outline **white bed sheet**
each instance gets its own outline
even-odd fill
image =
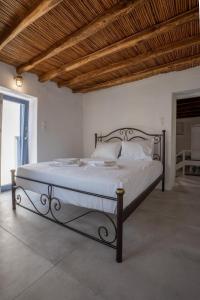
[[[89,192],[112,197],[116,197],[116,188],[125,188],[124,203],[124,208],[161,175],[162,171],[162,166],[161,162],[155,160],[151,161],[140,160],[134,161],[118,160],[117,163],[119,167],[117,168],[106,168],[90,166],[86,164],[80,167],[67,166],[59,167],[53,166],[51,162],[46,162],[35,164],[25,165],[18,168],[17,175],[28,178],[81,190]],[[79,206],[111,213],[116,213],[116,201],[106,199],[93,196],[90,196],[54,187],[53,191],[53,195],[58,198],[63,202]],[[41,194],[43,193],[47,193],[47,186],[42,184],[17,178],[16,183],[27,190]]]

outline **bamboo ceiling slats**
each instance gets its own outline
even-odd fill
[[[43,0],[35,4],[25,15],[24,15],[18,20],[14,26],[6,31],[3,36],[0,40],[0,51],[11,41],[22,31],[31,24],[43,15],[45,14],[52,9],[62,1],[63,0]]]
[[[137,79],[137,75],[144,71],[145,72],[151,73],[151,67],[158,67],[169,63],[173,63],[167,68],[168,72],[175,70],[173,66],[178,60],[184,58],[179,67],[177,68],[181,70],[184,69],[184,62],[186,59],[185,65],[188,67],[199,65],[200,59],[196,60],[190,65],[191,52],[192,56],[199,55],[200,51],[200,46],[194,46],[186,49],[173,52],[173,55],[163,55],[158,57],[154,60],[152,59],[145,62],[137,65],[126,67],[126,69],[122,69],[114,72],[105,74],[97,77],[93,80],[89,80],[81,85],[80,83],[75,86],[69,84],[67,85],[75,91],[86,92],[91,91],[101,88],[109,87],[110,86],[119,85],[119,82],[123,83],[127,79],[129,83],[129,78],[131,79],[130,81],[138,80],[142,78],[139,76],[139,79]],[[152,76],[158,74],[163,73],[156,69]],[[134,74],[136,76],[130,77],[127,73]],[[128,76],[128,77],[124,79],[124,76]],[[88,88],[86,90],[84,86]],[[166,71],[166,68],[163,69]]]
[[[87,92],[145,78],[158,74],[176,70],[181,70],[195,66],[200,65],[200,60],[198,56],[200,52],[200,30],[198,16],[198,0],[72,0],[28,0],[0,0],[0,60],[18,67],[18,71],[24,71],[23,66],[32,72],[38,75],[41,81],[53,80],[60,86],[67,86],[76,91]],[[44,9],[42,13],[35,8],[43,6]],[[56,51],[48,53],[48,49]],[[29,14],[32,18],[26,18]],[[172,21],[174,17],[177,21]],[[42,58],[37,61],[37,57]]]
[[[93,2],[95,3],[96,1],[84,1],[76,0],[70,1],[63,1],[63,2],[51,11],[39,19],[26,29],[24,30],[23,35],[21,35],[16,39],[11,42],[11,46],[13,43],[13,55],[16,48],[18,48],[18,43],[22,44],[24,48],[28,48],[29,54],[29,58],[25,58],[24,63],[32,57],[35,52],[37,55],[48,47],[52,45],[53,41],[57,42],[59,40],[69,34],[80,28],[88,22],[93,19],[93,14],[89,12]],[[107,0],[105,5],[98,5],[98,9],[96,15],[101,12],[110,7],[117,2]],[[74,6],[81,12],[74,18]],[[14,7],[16,6],[18,1],[9,0],[10,2],[12,1]],[[89,7],[87,11],[84,15],[84,12],[87,6]],[[90,2],[90,5],[86,4]],[[67,21],[67,27],[66,24],[66,19]]]
[[[13,26],[13,22],[14,22],[27,12],[31,7],[33,5],[33,1],[20,0],[18,1],[13,2],[12,0],[4,1],[6,0],[0,0],[0,8],[1,12],[0,25],[0,34],[4,33],[3,32],[9,28],[9,29]],[[14,14],[14,19],[13,17]]]
[[[86,87],[82,89],[79,89],[77,92],[81,92],[84,93],[110,87],[117,85],[121,85],[121,84],[135,81],[150,77],[156,75],[164,73],[166,73],[173,70],[174,71],[178,70],[186,65],[189,67],[190,66],[199,65],[200,63],[200,54],[199,54],[194,57],[184,58],[179,59],[175,62],[170,63],[166,64],[166,65],[153,67],[146,70],[143,70],[131,75],[125,76],[115,79],[98,84],[92,87]],[[74,91],[75,93],[77,91],[75,89]]]
[[[121,1],[101,15],[96,17],[92,22],[85,26],[84,26],[77,31],[73,33],[65,38],[54,44],[48,49],[36,57],[26,64],[19,67],[17,72],[21,73],[29,70],[39,63],[58,54],[64,50],[72,47],[83,40],[86,39],[100,30],[106,27],[111,23],[115,21],[116,19],[122,15],[126,15],[128,13],[138,5],[143,3],[146,0],[135,0],[133,1]]]
[[[194,18],[198,18],[199,14],[198,9],[194,9],[190,11],[170,19],[165,22],[158,24],[154,25],[151,27],[143,31],[122,40],[109,46],[92,53],[92,54],[77,60],[73,63],[65,65],[59,68],[53,70],[46,73],[40,77],[40,81],[45,81],[50,80],[58,75],[71,70],[79,67],[90,62],[103,57],[134,46],[139,42],[146,40],[152,37],[157,34],[161,34],[165,32],[173,29],[177,26],[179,26],[194,19]]]
[[[80,90],[84,89],[84,87],[91,88],[91,90],[98,84],[104,84],[104,82],[110,82],[114,84],[113,80],[116,79],[117,81],[117,85],[120,80],[121,80],[122,77],[122,81],[124,76],[128,76],[130,74],[134,74],[140,72],[147,71],[151,71],[151,68],[156,67],[158,67],[166,64],[170,62],[176,62],[172,58],[167,61],[166,62],[165,56],[163,56],[157,61],[153,60],[149,60],[146,62],[137,64],[137,65],[127,67],[126,69],[122,69],[114,72],[113,73],[109,73],[101,77],[101,76],[94,78],[92,84],[90,81],[85,83],[84,85],[80,86],[77,85],[77,87],[71,86],[70,87],[75,90]],[[180,58],[186,57],[186,55],[181,56],[183,55],[179,52]]]
[[[144,62],[148,60],[150,60],[155,59],[161,55],[166,55],[174,51],[188,47],[194,45],[200,44],[200,39],[199,37],[195,38],[191,38],[177,43],[172,45],[171,44],[167,47],[163,47],[160,49],[155,50],[157,51],[151,51],[141,54],[129,59],[125,59],[121,61],[107,65],[103,67],[81,75],[76,77],[71,80],[64,83],[63,82],[61,86],[65,84],[70,86],[77,85],[83,85],[84,83],[85,82],[90,81],[94,78],[110,73],[114,72],[121,69],[128,68],[129,66]]]

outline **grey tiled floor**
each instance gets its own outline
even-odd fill
[[[20,208],[14,214],[11,208],[11,193],[0,194],[0,300],[8,300],[12,299],[23,300],[72,300],[86,299],[99,300],[111,299],[144,300],[196,300],[200,299],[200,179],[196,177],[194,185],[190,178],[180,180],[181,185],[177,185],[173,191],[162,193],[158,190],[154,191],[128,220],[124,227],[124,262],[120,264],[115,263],[113,250],[76,234]]]

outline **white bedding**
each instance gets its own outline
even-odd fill
[[[53,166],[52,162],[46,162],[35,164],[25,165],[18,168],[17,175],[28,178],[68,187],[102,195],[113,197],[116,197],[116,188],[125,188],[124,203],[124,208],[131,202],[154,181],[162,174],[162,164],[158,161],[149,161],[141,160],[133,161],[117,160],[118,168],[102,168],[90,166],[87,163],[79,167],[67,166],[61,166],[59,167]],[[111,200],[86,195],[54,187],[53,191],[53,195],[61,200],[65,203],[69,203],[78,206],[99,210],[110,213],[116,213],[116,202]],[[39,193],[47,193],[47,186],[42,184],[17,178],[17,185],[21,185],[24,189]]]

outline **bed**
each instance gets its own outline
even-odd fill
[[[104,135],[95,134],[95,147],[100,143],[106,143],[114,141],[125,141],[129,142],[138,139],[145,140],[152,137],[154,143],[153,152],[153,159],[149,161],[142,160],[136,161],[129,161],[121,159],[117,160],[117,167],[109,168],[94,168],[89,163],[89,159],[83,159],[81,167],[67,166],[58,167],[51,162],[45,162],[18,167],[17,174],[14,169],[11,171],[12,181],[12,206],[15,211],[16,205],[20,206],[45,218],[112,248],[116,249],[116,262],[122,262],[123,224],[127,219],[154,188],[161,182],[163,192],[165,187],[165,131],[159,134],[151,134],[135,128],[121,128]],[[91,215],[99,214],[103,215],[106,220],[105,225],[98,226],[96,235],[83,231],[83,227],[79,228],[73,226],[73,222]],[[84,208],[84,212],[74,217],[66,219],[61,218],[63,207],[67,205]],[[112,227],[112,235],[109,233]]]

